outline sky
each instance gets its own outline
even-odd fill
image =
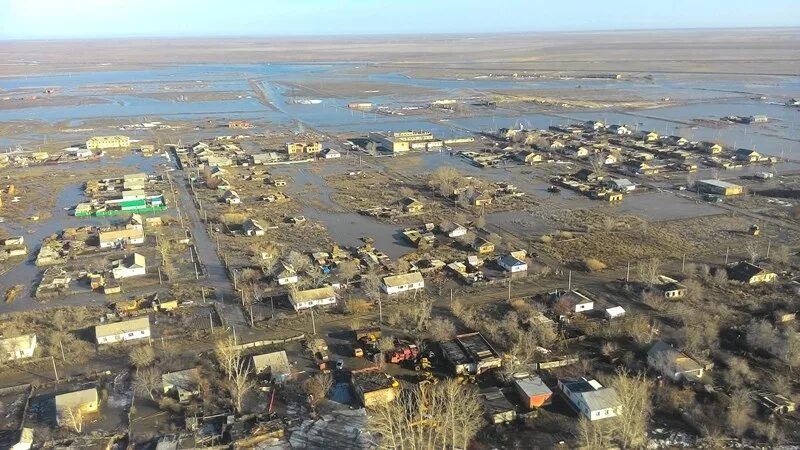
[[[0,39],[108,38],[125,37],[267,36],[303,36],[326,35],[577,31],[673,28],[772,27],[800,26],[800,0],[490,0],[0,0]]]

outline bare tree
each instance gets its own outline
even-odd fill
[[[755,263],[760,255],[760,251],[758,243],[755,239],[749,239],[744,248],[748,255],[750,263]]]
[[[429,335],[430,333],[432,339],[438,342],[446,341],[454,338],[456,333],[456,328],[452,321],[442,318],[434,318],[429,322],[428,327]]]
[[[360,265],[357,260],[347,260],[337,265],[338,272],[340,276],[344,279],[346,283],[350,283],[356,276],[360,274]]]
[[[409,394],[392,402],[379,405],[370,411],[367,431],[381,437],[381,448],[397,449],[468,448],[470,443],[484,423],[482,405],[474,388],[462,385],[454,380],[448,380],[433,386],[420,386]]]
[[[304,272],[308,269],[310,265],[309,257],[298,252],[293,251],[289,253],[289,254],[286,260],[297,272]]]
[[[778,245],[770,254],[770,261],[781,264],[785,264],[790,261],[791,253],[787,245]]]
[[[77,433],[81,433],[84,419],[82,410],[79,405],[76,407],[67,407],[61,410],[59,414],[59,422],[62,426],[73,429]]]
[[[142,369],[151,365],[155,361],[155,357],[154,350],[149,346],[139,346],[131,350],[129,354],[129,358],[132,365],[136,367],[137,373]]]
[[[303,384],[303,391],[307,394],[312,405],[316,405],[326,397],[333,384],[333,380],[330,374],[326,373],[319,373],[306,380]]]
[[[235,373],[240,362],[241,356],[241,351],[237,346],[232,336],[227,336],[216,341],[214,348],[214,352],[218,363],[229,380],[232,380]]]
[[[137,372],[135,376],[134,375],[133,386],[134,390],[137,394],[149,396],[151,400],[156,401],[153,392],[159,389],[162,384],[162,374],[157,368],[149,367]]]
[[[621,403],[619,413],[619,418],[616,422],[618,429],[615,434],[621,442],[622,446],[626,448],[643,448],[647,442],[647,429],[652,409],[652,384],[643,373],[631,373],[621,367],[612,381],[611,385],[617,392]]]
[[[661,271],[661,262],[659,258],[654,257],[647,260],[639,262],[637,265],[637,271],[641,282],[650,286],[658,283],[658,277]]]
[[[243,409],[243,402],[247,394],[255,387],[255,383],[250,377],[251,367],[248,361],[238,357],[234,366],[232,375],[226,383],[226,387],[232,399],[237,413],[241,414]]]

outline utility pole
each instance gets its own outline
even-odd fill
[[[451,287],[450,292],[450,307],[452,311],[453,303],[453,290]]]
[[[570,270],[568,274],[568,291],[570,291],[572,290],[571,287],[572,271]]]
[[[510,303],[511,297],[511,281],[512,281],[509,277],[508,282],[508,297],[507,299]]]
[[[251,327],[254,327],[253,307],[251,304],[249,309],[250,313],[250,317]]]
[[[233,334],[234,342],[235,346],[237,344],[237,340],[235,326],[236,325],[232,325]]]
[[[766,253],[766,258],[769,258],[771,247],[771,239],[768,240],[768,245]]]
[[[65,354],[62,341],[63,340],[59,339],[59,343],[61,351],[62,356],[62,360],[65,362],[66,361],[65,356]]]
[[[378,293],[378,297],[379,315],[379,322],[381,325],[383,321],[382,308],[382,302],[380,293]]]
[[[212,314],[213,313],[209,312],[209,318],[211,334],[213,334],[214,330],[214,328]]]
[[[312,334],[315,335],[316,335],[316,331],[314,315],[314,308],[312,307],[310,308],[311,312],[312,330]]]
[[[725,261],[725,265],[729,264],[728,263],[729,255],[729,247],[727,247],[726,250]]]
[[[206,304],[206,298],[204,288],[205,287],[201,287],[201,292],[203,304]]]
[[[272,295],[270,295],[271,311],[271,318],[274,319],[274,299]]]
[[[682,260],[682,267],[681,272],[684,273],[685,273],[685,265],[686,259],[686,255],[684,252]]]
[[[630,262],[627,263],[626,279],[626,283],[629,282],[630,276]]]
[[[161,269],[160,265],[158,268],[159,282],[160,286],[163,283]]]
[[[51,356],[51,359],[55,376],[57,382],[59,381],[59,377],[56,366],[55,361],[53,356]]]

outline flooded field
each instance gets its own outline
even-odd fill
[[[618,80],[554,78],[493,78],[446,76],[425,78],[409,76],[399,72],[369,73],[358,64],[313,64],[302,65],[284,64],[179,65],[139,71],[111,71],[53,74],[20,78],[0,78],[0,122],[26,121],[31,124],[96,119],[116,119],[124,123],[140,120],[225,120],[241,118],[264,124],[298,123],[333,132],[362,132],[379,130],[430,129],[444,137],[454,136],[469,131],[493,131],[503,127],[545,128],[550,125],[577,120],[599,119],[611,123],[626,123],[640,129],[651,129],[660,133],[679,134],[690,139],[716,140],[731,145],[756,148],[765,153],[800,158],[800,110],[782,105],[788,98],[800,96],[799,77],[775,76],[751,76],[744,80],[690,76],[625,77]],[[434,100],[453,99],[466,103],[488,98],[499,92],[522,92],[552,96],[554,92],[579,93],[583,90],[615,98],[670,99],[657,108],[620,110],[583,111],[526,103],[502,105],[496,109],[471,108],[455,115],[428,110],[401,115],[384,115],[369,111],[354,111],[347,108],[349,102],[368,102],[393,108],[424,107]],[[771,122],[761,126],[734,125],[712,128],[694,123],[695,119],[712,120],[729,115],[749,115],[766,114]],[[18,100],[41,96],[44,89],[54,89],[53,97],[72,97],[77,104],[38,106],[35,100],[22,102]],[[15,136],[4,136],[5,146],[39,138],[34,132],[18,142]],[[294,87],[312,80],[315,87],[300,97]],[[297,102],[314,93],[319,94],[319,102],[313,105]],[[216,99],[210,93],[237,93],[234,98]],[[202,97],[203,93],[209,94],[209,100],[188,100]],[[349,82],[355,88],[342,90]],[[326,91],[325,79],[333,86]]]

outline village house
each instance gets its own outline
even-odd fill
[[[569,291],[557,291],[551,294],[556,303],[563,303],[567,305],[570,311],[576,313],[594,310],[594,301],[586,295],[575,289]]]
[[[149,338],[151,334],[149,317],[145,316],[139,318],[99,325],[95,326],[95,335],[97,344],[103,344],[140,339]]]
[[[129,245],[137,245],[144,244],[145,240],[144,232],[141,227],[132,227],[123,229],[108,231],[100,231],[98,234],[99,247],[104,249],[109,248],[120,248]]]
[[[703,377],[704,367],[684,353],[677,350],[667,343],[660,340],[648,351],[647,358],[648,366],[675,382],[686,381],[696,381]]]
[[[468,230],[463,226],[456,223],[447,221],[442,223],[439,227],[441,232],[446,235],[450,238],[455,238],[466,235]]]
[[[228,190],[221,196],[222,201],[230,205],[237,204],[241,204],[241,199],[237,192],[233,190]]]
[[[388,295],[398,294],[403,292],[412,291],[420,289],[424,289],[424,280],[420,273],[416,272],[411,272],[411,273],[389,276],[383,278],[381,282],[381,289]]]
[[[762,160],[762,155],[753,149],[753,150],[749,149],[741,148],[737,149],[735,157],[738,161],[751,162],[757,162]]]
[[[324,152],[324,158],[327,159],[332,159],[341,158],[341,154],[338,150],[331,148],[327,148]]]
[[[72,426],[86,414],[97,412],[99,408],[99,398],[97,388],[91,388],[60,394],[55,396],[55,409],[56,421],[59,426]]]
[[[620,192],[630,192],[636,189],[636,185],[627,178],[611,178],[613,179],[606,180],[605,183],[608,188]]]
[[[291,369],[286,352],[283,350],[273,352],[253,355],[252,360],[254,372],[259,375],[269,375],[269,379],[277,383],[283,383],[288,380],[291,375]]]
[[[486,192],[479,193],[475,192],[470,199],[470,204],[473,206],[484,206],[491,205],[493,201],[493,198],[491,194]]]
[[[285,145],[286,152],[290,155],[303,153],[310,154],[316,154],[321,152],[322,148],[321,143],[317,142],[313,142],[309,143],[305,142],[290,142]]]
[[[521,162],[525,164],[532,164],[542,162],[544,159],[542,154],[536,152],[530,151],[523,151],[516,154],[516,158]]]
[[[5,246],[20,246],[25,244],[24,236],[12,236],[14,237],[9,237],[2,240],[2,245]]]
[[[279,285],[283,286],[289,284],[297,283],[299,280],[297,273],[291,264],[285,261],[281,261],[276,275],[276,279]]]
[[[509,254],[510,255],[504,255],[497,258],[497,262],[499,266],[508,272],[515,273],[527,271],[528,267],[527,263],[522,259],[521,259]]]
[[[5,338],[0,338],[0,362],[29,358],[33,357],[35,351],[37,346],[37,338],[35,334],[28,334],[15,337]]]
[[[424,207],[423,203],[417,200],[412,197],[406,197],[401,199],[400,203],[404,212],[409,213],[418,213],[422,211]]]
[[[718,154],[722,152],[723,148],[720,144],[705,141],[699,143],[697,147],[702,151],[712,155]]]
[[[633,133],[630,129],[623,125],[612,125],[608,127],[607,126],[607,131],[612,134],[621,135],[629,135]]]
[[[687,290],[686,286],[674,279],[663,275],[657,275],[658,283],[654,284],[653,287],[656,291],[660,292],[663,297],[667,299],[681,298],[686,296]]]
[[[552,392],[547,385],[543,382],[539,376],[534,376],[523,374],[527,376],[519,377],[514,376],[513,386],[525,408],[529,410],[534,410],[550,404],[552,400]]]
[[[777,280],[777,274],[769,271],[761,267],[746,261],[741,261],[726,267],[727,275],[729,280],[739,281],[743,283],[752,284],[771,282]]]
[[[304,290],[290,290],[289,295],[289,300],[292,307],[297,311],[310,308],[317,306],[324,306],[336,304],[336,294],[334,288],[330,286],[326,286],[320,288]]]
[[[198,385],[200,378],[200,374],[198,368],[192,368],[184,370],[162,374],[162,389],[164,394],[175,396],[181,405],[187,403],[195,396],[199,394]]]
[[[619,414],[621,406],[621,402],[615,389],[603,387],[600,383],[593,379],[581,378],[577,379],[558,379],[558,388],[564,393],[576,409],[584,416],[592,421],[615,417]]]
[[[117,135],[115,136],[98,136],[92,137],[86,141],[86,148],[89,150],[98,150],[116,148],[126,148],[130,146],[130,138],[126,136]]]
[[[658,133],[652,131],[648,132],[646,131],[641,132],[642,138],[645,142],[653,142],[658,141],[659,137]]]
[[[482,400],[484,409],[484,413],[490,424],[501,424],[513,422],[517,418],[516,408],[508,400],[500,389],[495,386],[491,386],[481,390],[479,395]]]
[[[588,121],[583,124],[584,128],[591,131],[595,131],[602,130],[605,128],[605,124],[603,122],[597,121],[591,120],[593,121]]]
[[[265,230],[263,226],[259,222],[252,218],[248,218],[243,222],[242,227],[243,232],[247,236],[262,236],[265,234]]]
[[[265,152],[267,153],[262,153],[251,155],[251,162],[255,165],[260,165],[277,162],[281,160],[281,158],[279,154],[275,152]]]
[[[485,254],[493,252],[495,249],[495,245],[491,242],[481,237],[477,237],[471,244],[472,249],[476,251],[480,254]]]
[[[699,192],[725,196],[739,195],[743,193],[743,187],[735,184],[719,180],[711,179],[706,180],[700,180],[696,182],[696,187]]]
[[[117,280],[132,277],[146,275],[146,261],[144,256],[138,253],[134,253],[127,256],[122,260],[117,261],[115,267],[113,267],[112,272],[113,278]]]

